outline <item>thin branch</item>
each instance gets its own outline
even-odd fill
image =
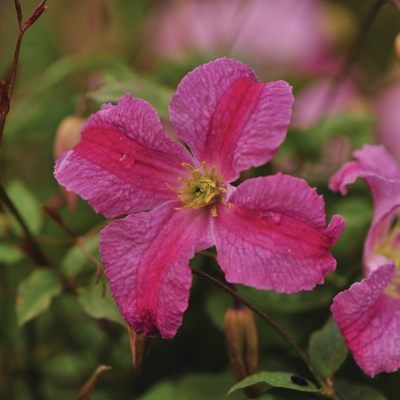
[[[234,290],[230,288],[225,284],[202,271],[192,268],[191,269],[193,274],[204,278],[208,280],[218,287],[226,292],[246,306],[272,327],[297,353],[301,357],[308,367],[310,371],[321,386],[324,394],[334,400],[341,400],[339,396],[335,392],[333,387],[327,383],[323,377],[314,366],[306,353],[302,351],[295,341],[275,322],[271,318],[252,303]]]
[[[104,265],[99,261],[85,248],[84,243],[90,238],[98,233],[98,231],[92,232],[84,236],[79,237],[67,224],[57,210],[49,206],[46,205],[42,207],[47,213],[66,233],[70,235],[76,245],[80,250],[86,258],[93,262],[96,266],[96,285],[99,281],[101,276],[104,271]],[[105,290],[104,280],[102,281],[103,285],[103,294]]]
[[[38,245],[22,217],[7,194],[2,185],[0,183],[0,199],[7,208],[15,217],[18,222],[25,233],[25,234],[30,246],[29,250],[29,254],[36,263],[41,266],[46,267],[52,266],[51,264]]]
[[[16,77],[17,68],[19,56],[20,49],[23,36],[26,31],[40,16],[48,7],[44,5],[47,0],[43,0],[34,11],[28,18],[22,26],[22,12],[19,0],[14,0],[16,9],[18,23],[20,32],[18,37],[14,54],[11,76],[10,83],[7,94],[2,92],[0,85],[0,104],[6,102],[8,106],[6,107],[0,107],[0,146],[4,128],[5,123],[10,107],[10,103],[13,89]]]

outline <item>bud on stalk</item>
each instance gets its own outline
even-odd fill
[[[80,140],[80,133],[82,125],[87,121],[84,118],[76,116],[68,116],[62,121],[57,129],[55,137],[53,151],[54,149],[54,156],[56,160],[60,157],[63,152],[68,150],[75,146]],[[61,189],[62,197],[67,204],[70,210],[74,212],[77,208],[78,202],[78,196],[73,192],[69,192],[62,188]]]
[[[241,381],[248,376],[258,372],[258,337],[256,325],[252,311],[249,308],[235,307],[227,310],[225,315],[223,324],[227,351],[230,362],[237,381]],[[243,389],[248,396],[255,397],[259,396],[260,391],[258,386],[254,386]]]
[[[394,43],[395,51],[398,58],[400,61],[400,33],[396,35]]]

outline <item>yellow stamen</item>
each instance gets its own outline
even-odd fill
[[[400,298],[400,244],[397,239],[399,235],[400,229],[400,220],[398,220],[393,227],[383,242],[374,249],[374,253],[382,255],[389,259],[394,261],[396,268],[396,272],[395,276],[392,281],[385,290],[385,293],[392,297],[396,298]]]
[[[216,166],[213,166],[210,171],[209,171],[204,160],[202,163],[203,174],[200,173],[200,168],[195,168],[189,164],[183,163],[182,166],[189,169],[192,175],[189,179],[182,178],[178,178],[179,181],[185,183],[185,186],[182,186],[177,190],[173,188],[166,182],[167,187],[177,193],[184,206],[179,208],[174,208],[177,210],[183,210],[189,208],[195,209],[209,205],[212,205],[211,210],[211,214],[215,217],[217,216],[216,203],[219,199],[224,205],[228,205],[230,210],[233,206],[227,203],[221,195],[226,192],[226,189],[220,186],[221,178],[221,174],[216,175]]]

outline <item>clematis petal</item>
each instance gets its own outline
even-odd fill
[[[199,166],[204,160],[209,167],[215,165],[225,182],[230,182],[238,178],[241,171],[254,166],[259,166],[269,161],[276,153],[278,148],[285,138],[291,115],[291,106],[294,100],[289,85],[283,81],[260,83],[253,70],[241,62],[223,58],[196,68],[183,79],[170,103],[170,115],[171,121],[179,137],[187,143]]]
[[[374,215],[372,224],[368,233],[364,248],[364,262],[369,272],[374,268],[372,264],[376,264],[371,261],[373,250],[385,237],[391,226],[393,217],[400,204],[400,170],[398,164],[389,153],[382,145],[378,146],[364,145],[362,149],[357,151],[353,152],[353,156],[359,160],[346,163],[339,171],[334,174],[329,183],[329,188],[334,191],[340,191],[344,196],[347,192],[346,185],[354,183],[359,176],[364,179],[371,191],[374,203]]]
[[[335,269],[336,262],[329,250],[343,231],[344,223],[340,216],[334,216],[330,226],[326,228],[323,199],[301,179],[279,174],[273,176],[251,179],[244,182],[227,199],[233,206],[231,210],[225,206],[217,207],[218,217],[212,220],[212,227],[218,254],[217,259],[226,276],[227,282],[240,283],[260,289],[272,289],[278,292],[293,293],[302,290],[312,290],[317,283],[323,284],[325,275]]]
[[[181,324],[184,312],[187,308],[191,281],[191,273],[188,264],[195,251],[212,246],[209,231],[209,213],[206,208],[195,210],[190,209],[177,211],[173,207],[177,205],[170,201],[149,212],[130,215],[125,218],[111,222],[101,233],[99,249],[105,266],[105,270],[111,289],[111,294],[115,299],[123,317],[135,332],[143,332],[145,336],[151,337],[161,333],[163,338],[172,338]]]
[[[368,278],[354,284],[347,290],[338,294],[334,299],[331,308],[335,320],[343,334],[346,343],[353,355],[356,362],[367,375],[373,376],[381,372],[394,372],[399,368],[400,362],[400,304],[399,300],[386,295],[384,290],[394,277],[395,271],[394,261],[388,261],[387,263],[374,270]]]
[[[117,106],[104,105],[100,111],[93,115],[83,127],[81,141],[72,149],[64,153],[56,163],[55,176],[61,185],[87,199],[96,212],[101,212],[108,218],[150,209],[176,197],[175,193],[165,185],[167,181],[174,188],[181,186],[176,178],[188,175],[187,169],[181,166],[182,162],[193,163],[193,159],[182,145],[170,139],[163,129],[156,112],[145,100],[133,99],[132,95],[128,94],[120,99]]]

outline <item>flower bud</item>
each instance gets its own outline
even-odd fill
[[[143,365],[145,361],[156,344],[159,336],[152,338],[144,337],[143,333],[135,333],[127,324],[129,339],[135,372],[138,377],[141,375],[142,371]]]
[[[80,133],[82,125],[87,121],[84,118],[76,116],[68,116],[62,121],[57,129],[55,137],[53,150],[55,159],[58,159],[62,153],[70,149],[77,144],[80,140]],[[78,202],[78,196],[73,192],[69,192],[62,188],[61,191],[64,200],[68,206],[71,211],[76,211],[77,206]]]
[[[258,337],[256,325],[253,314],[249,308],[232,308],[228,309],[225,315],[223,324],[227,351],[230,362],[237,381],[241,381],[248,376],[258,372]],[[259,386],[245,388],[246,393],[253,398],[259,396]]]
[[[394,43],[395,50],[396,54],[400,61],[400,33],[396,35]]]

